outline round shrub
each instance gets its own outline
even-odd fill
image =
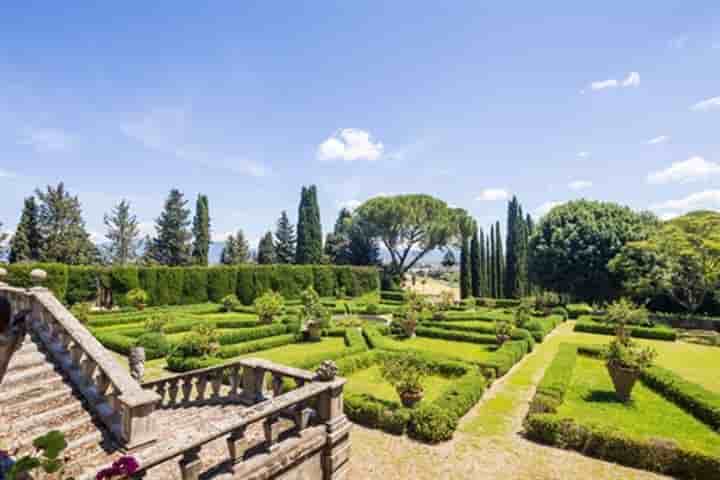
[[[568,313],[566,309],[564,307],[560,306],[555,306],[557,307],[552,308],[551,313],[554,315],[558,315],[562,317],[563,321],[569,320],[568,319]]]
[[[236,295],[230,294],[222,298],[221,302],[222,304],[221,310],[224,312],[233,312],[236,308],[240,306],[240,302]]]
[[[84,324],[88,323],[91,312],[92,307],[92,303],[86,302],[80,302],[82,303],[77,303],[71,307],[70,311],[80,323]]]
[[[365,313],[371,315],[376,315],[379,313],[380,309],[378,304],[376,303],[368,303],[365,309]]]
[[[408,435],[412,438],[431,443],[437,443],[443,441],[450,440],[457,427],[458,420],[455,416],[444,409],[432,404],[425,404],[411,411],[410,420],[408,427]]]

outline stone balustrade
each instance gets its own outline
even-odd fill
[[[30,309],[28,327],[31,333],[39,337],[51,356],[87,400],[90,407],[107,426],[119,442],[129,449],[154,441],[156,433],[153,427],[152,413],[159,400],[158,394],[143,389],[94,337],[55,297],[47,288],[35,287],[28,290],[0,285],[0,296],[11,302],[13,313]]]

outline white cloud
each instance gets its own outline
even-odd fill
[[[578,152],[577,156],[581,158],[585,158],[589,156],[590,154],[591,153],[584,151],[580,151],[582,152]]]
[[[705,179],[712,175],[720,174],[720,164],[706,161],[703,157],[695,156],[680,162],[674,162],[669,168],[659,171],[650,173],[647,177],[648,184],[665,184],[673,182],[686,183]]]
[[[662,135],[662,136],[655,137],[645,142],[646,144],[651,145],[665,143],[669,141],[670,137]]]
[[[74,139],[72,136],[60,129],[50,128],[29,128],[24,131],[21,137],[20,144],[30,146],[39,153],[56,152],[63,151],[71,148],[74,143]]]
[[[348,128],[340,130],[320,144],[317,151],[317,158],[322,161],[339,160],[347,161],[364,160],[374,161],[378,159],[383,155],[384,147],[382,143],[373,141],[369,132],[360,129]]]
[[[638,87],[640,84],[640,73],[633,71],[628,73],[626,77],[621,80],[613,79],[609,79],[591,82],[589,86],[590,90],[595,91],[614,88],[625,87],[623,88],[632,87]],[[580,92],[585,94],[585,88]]]
[[[569,188],[573,190],[581,190],[589,188],[592,186],[592,182],[584,180],[575,180],[577,181],[573,181],[568,184]]]
[[[546,214],[555,207],[560,205],[564,202],[554,201],[547,201],[542,204],[535,209],[535,212],[537,216],[542,216]]]
[[[720,109],[720,96],[717,96],[703,100],[691,106],[691,110],[696,111],[708,111],[716,109]]]
[[[137,141],[149,149],[165,153],[187,161],[201,164],[211,168],[218,168],[240,174],[256,177],[263,177],[270,173],[269,168],[263,164],[243,157],[210,151],[202,147],[198,147],[188,144],[186,140],[192,132],[189,113],[180,108],[161,108],[151,110],[135,120],[121,125],[121,129],[126,136]]]
[[[503,200],[509,198],[509,193],[505,189],[495,188],[491,188],[482,190],[480,194],[476,199],[482,201],[492,201]]]
[[[681,214],[689,211],[701,209],[720,209],[720,190],[704,190],[706,191],[697,192],[680,199],[666,201],[650,206],[654,210],[667,211],[674,214]]]
[[[640,84],[640,76],[638,72],[630,72],[626,78],[622,81],[622,86],[625,87],[638,87]]]
[[[0,169],[0,178],[12,178],[16,176],[14,173],[6,170]]]

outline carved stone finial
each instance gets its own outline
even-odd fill
[[[134,347],[130,349],[129,356],[129,366],[131,375],[138,383],[142,383],[145,368],[144,366],[146,357],[145,353],[144,348],[140,347]]]
[[[4,279],[7,275],[8,273],[6,269],[1,267],[0,268],[0,285],[6,285]]]
[[[334,362],[329,360],[327,360],[322,362],[316,371],[316,378],[321,381],[330,381],[334,380],[338,372],[338,368]]]
[[[30,276],[33,286],[40,286],[47,278],[47,272],[41,269],[34,269],[30,272]]]

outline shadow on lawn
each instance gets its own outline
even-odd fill
[[[583,396],[583,400],[588,402],[605,403],[612,403],[624,406],[633,406],[634,401],[633,403],[632,399],[629,403],[624,403],[619,400],[615,391],[603,390],[590,390],[587,394]]]

